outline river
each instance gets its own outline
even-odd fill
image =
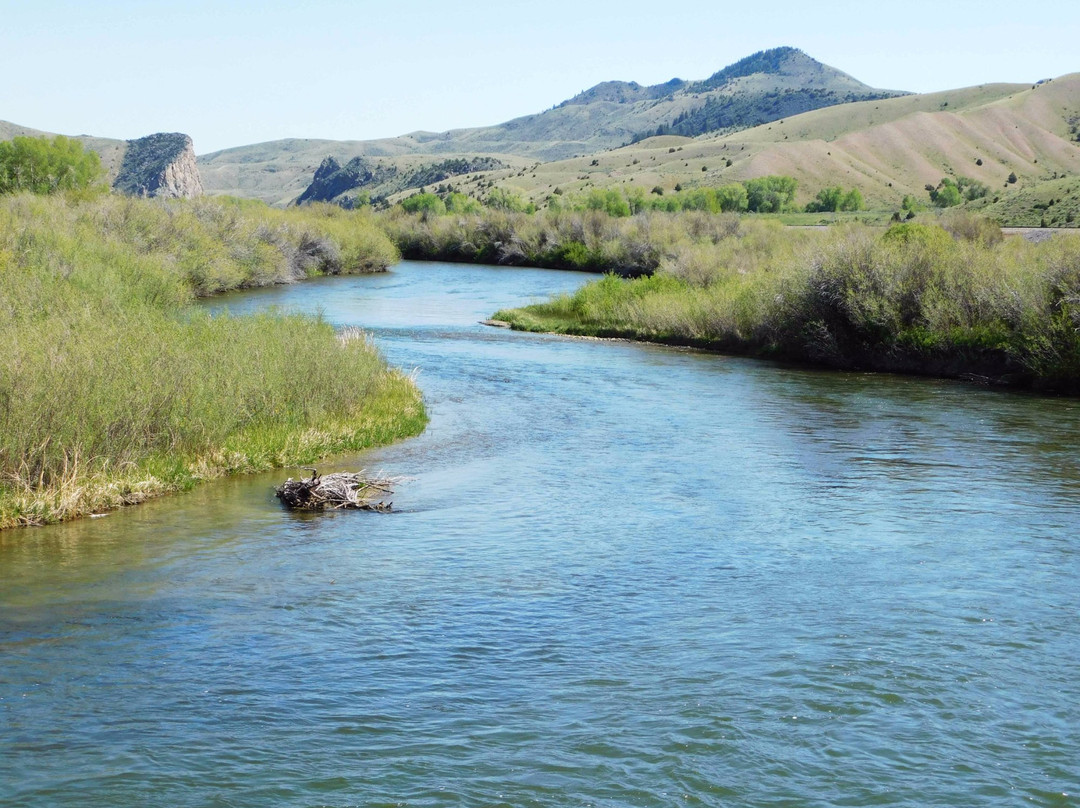
[[[231,480],[96,519],[0,535],[0,806],[1080,806],[1080,402],[994,392],[949,381],[818,371],[670,348],[509,332],[477,324],[497,309],[574,288],[587,278],[573,273],[404,262],[381,276],[334,278],[228,296],[213,303],[239,313],[272,305],[321,313],[333,323],[365,326],[391,362],[416,372],[433,420],[420,438],[325,465],[406,476],[394,495],[395,513],[289,514],[271,495],[284,472]]]

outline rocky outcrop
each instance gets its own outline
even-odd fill
[[[328,156],[322,162],[314,174],[311,184],[296,201],[297,206],[312,202],[329,202],[347,192],[370,183],[374,177],[374,173],[365,161],[358,157],[349,161],[345,166],[341,166],[335,158]]]
[[[132,196],[174,198],[195,198],[204,193],[191,138],[183,133],[160,133],[129,141],[118,173],[113,185],[114,190]]]
[[[508,167],[501,161],[492,157],[455,158],[420,165],[409,171],[403,171],[392,165],[382,165],[375,161],[366,161],[360,157],[355,157],[343,166],[334,157],[326,157],[314,174],[311,184],[296,201],[297,206],[312,202],[335,202],[347,208],[357,204],[356,198],[344,195],[358,189],[374,200],[404,190],[426,187],[463,174],[498,170]]]

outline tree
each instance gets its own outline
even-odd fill
[[[746,181],[744,184],[748,195],[748,210],[755,212],[770,213],[778,213],[789,207],[794,198],[797,187],[797,180],[793,177],[772,175]]]
[[[856,188],[853,188],[844,196],[840,203],[839,210],[844,211],[860,211],[864,206],[864,201],[860,191]]]
[[[60,136],[51,139],[47,138],[16,137],[10,141],[0,142],[0,193],[10,193],[28,191],[39,194],[49,194],[63,191],[89,188],[104,177],[100,159],[95,152],[85,150],[79,141]]]
[[[950,184],[937,191],[933,199],[934,204],[938,207],[952,207],[962,203],[963,199],[957,186]]]
[[[454,214],[468,214],[480,212],[481,206],[478,201],[466,195],[459,192],[451,192],[444,200],[447,212]]]
[[[958,177],[956,183],[958,189],[965,200],[971,201],[985,197],[989,194],[989,188],[983,183],[968,177]]]
[[[732,183],[722,186],[716,190],[716,197],[721,211],[726,212],[741,212],[747,210],[748,206],[748,195],[745,186],[740,183]]]
[[[519,195],[501,188],[497,187],[492,189],[484,202],[485,206],[495,209],[516,212],[526,212],[530,206]]]
[[[961,204],[964,200],[960,187],[952,178],[944,177],[936,187],[927,186],[929,195],[932,203],[937,207],[952,207]]]
[[[631,209],[627,200],[620,192],[613,189],[592,189],[585,201],[585,207],[589,210],[603,211],[614,217],[625,217],[631,215]]]
[[[441,198],[434,194],[424,192],[415,194],[401,201],[401,205],[404,210],[409,213],[420,213],[426,215],[441,215],[445,214],[447,210],[445,204]]]
[[[806,205],[806,212],[833,212],[839,210],[844,197],[843,189],[839,186],[835,186],[827,188],[821,189],[813,200]]]

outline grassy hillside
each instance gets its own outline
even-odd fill
[[[1014,227],[1080,227],[1080,177],[1071,176],[1025,186],[1014,192],[986,198],[970,205],[972,210]]]
[[[906,193],[929,201],[923,186],[936,183],[944,176],[968,176],[986,184],[1000,196],[1061,175],[1080,175],[1080,148],[1071,129],[1080,118],[1080,74],[1072,74],[1041,85],[987,85],[941,93],[885,99],[821,109],[729,135],[693,138],[661,137],[584,158],[546,163],[524,174],[498,175],[495,182],[539,202],[555,191],[573,192],[595,187],[626,186],[646,189],[717,185],[770,174],[786,174],[800,180],[800,202],[807,202],[819,188],[834,185],[859,188],[871,207],[896,208]],[[1014,172],[1020,181],[1006,189],[1006,178]]]

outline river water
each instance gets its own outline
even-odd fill
[[[417,371],[433,420],[420,438],[327,465],[409,476],[394,495],[395,514],[290,515],[271,496],[282,473],[210,484],[191,494],[63,526],[0,534],[0,806],[901,806],[1080,805],[1080,406],[1077,401],[995,393],[947,381],[815,371],[675,349],[514,333],[477,324],[497,309],[573,288],[586,278],[565,272],[404,263],[385,275],[328,279],[227,297],[233,312],[280,305],[367,327],[392,363]]]

